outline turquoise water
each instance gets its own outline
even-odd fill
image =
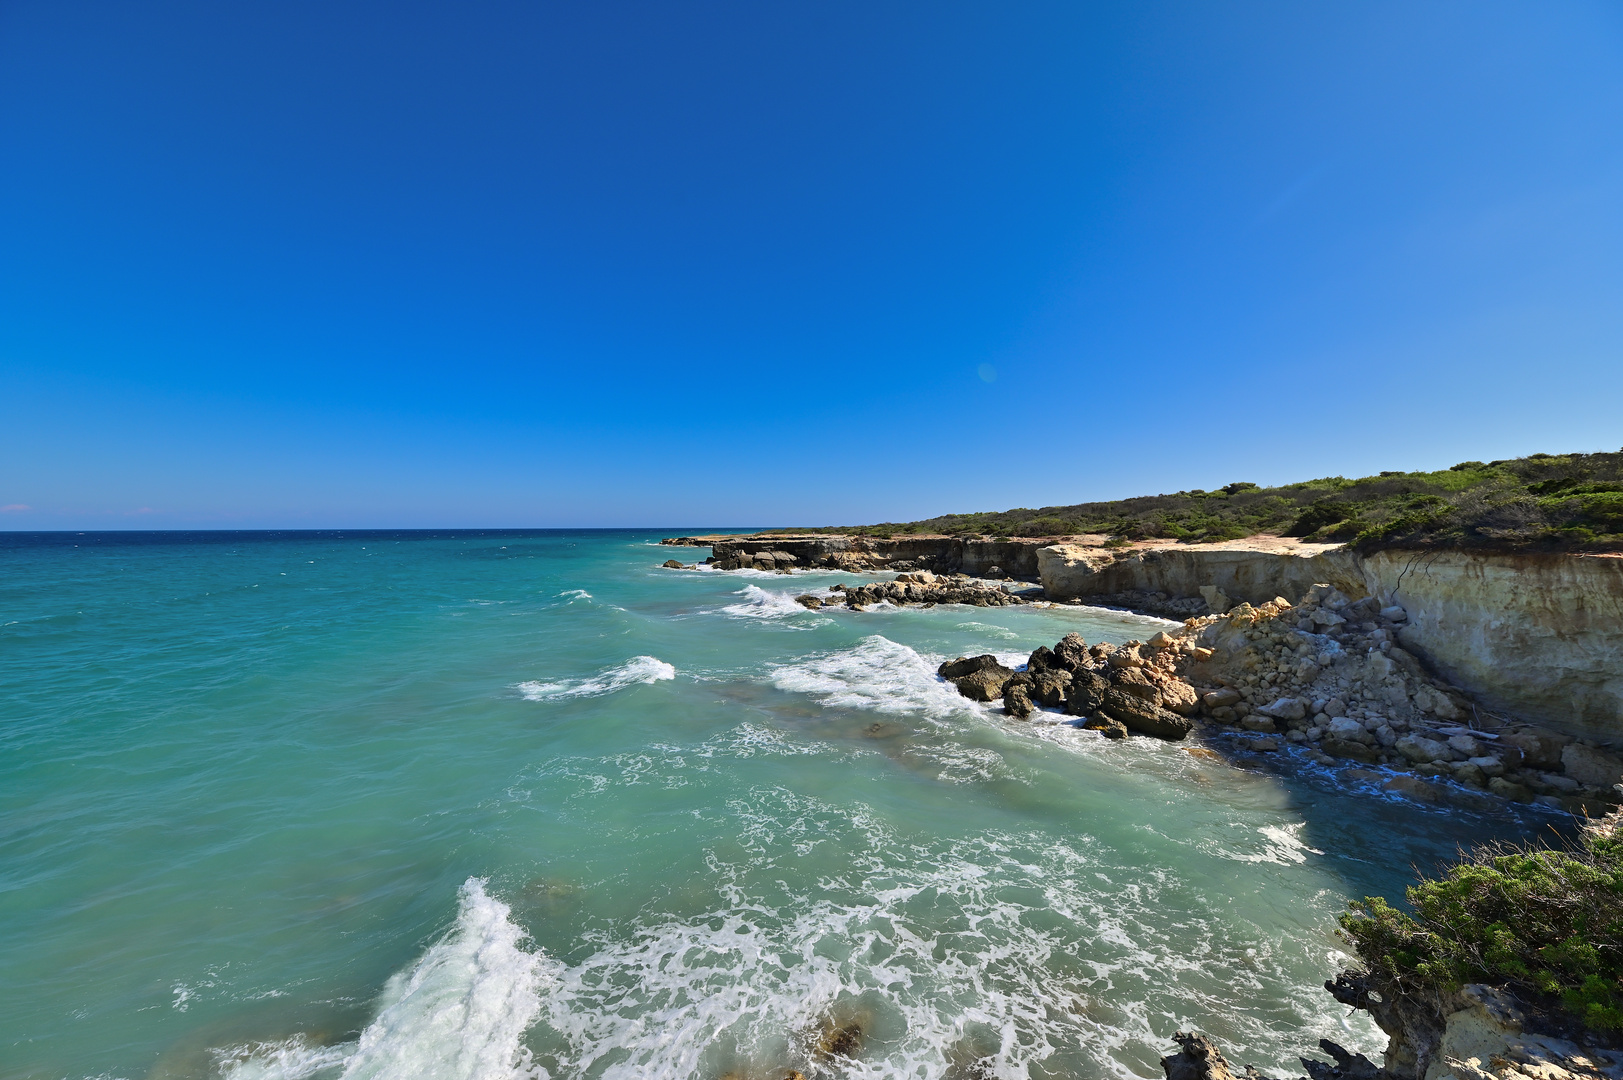
[[[961,698],[932,675],[940,658],[989,650],[1018,657],[1075,629],[1092,641],[1148,637],[1159,621],[1075,607],[805,612],[788,598],[851,576],[666,571],[656,532],[0,536],[0,1075],[11,1077],[742,1077],[778,1080],[790,1066],[814,1076],[1154,1077],[1173,1030],[1198,1026],[1265,1070],[1285,1070],[1323,1034],[1372,1052],[1381,1041],[1319,989],[1341,958],[1332,929],[1347,896],[1393,891],[1462,844],[1530,826],[1408,807],[1316,777],[1250,771],[1155,740],[1105,741],[1053,717],[1021,724]],[[821,1062],[807,1050],[830,1022],[865,1030],[857,1059]]]

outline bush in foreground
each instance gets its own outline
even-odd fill
[[[1375,983],[1398,995],[1424,995],[1478,982],[1508,987],[1529,1000],[1559,1004],[1585,1026],[1603,1032],[1623,1032],[1623,841],[1612,828],[1590,830],[1568,850],[1533,849],[1490,852],[1453,866],[1442,879],[1425,881],[1407,890],[1412,916],[1373,896],[1355,904],[1340,921],[1346,936]]]

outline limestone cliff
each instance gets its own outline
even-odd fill
[[[1216,587],[1220,601],[1263,602],[1279,594],[1295,600],[1314,582],[1331,583],[1352,598],[1375,597],[1380,607],[1400,607],[1407,620],[1399,640],[1445,678],[1477,696],[1486,706],[1581,737],[1607,741],[1623,740],[1623,557],[1562,554],[1506,554],[1465,551],[1381,551],[1365,556],[1339,545],[1293,544],[1282,542],[1110,550],[1090,544],[1057,544],[1036,551],[1043,590],[1052,599],[1085,599],[1136,593],[1192,598]]]

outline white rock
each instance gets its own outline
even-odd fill
[[[1371,738],[1359,722],[1350,718],[1338,717],[1330,722],[1326,736],[1344,741],[1367,742]]]
[[[1255,711],[1276,719],[1289,720],[1299,720],[1304,718],[1307,713],[1306,706],[1300,699],[1292,697],[1283,697]]]
[[[1207,604],[1213,614],[1222,614],[1226,612],[1233,606],[1233,602],[1221,589],[1214,585],[1200,586],[1198,591]]]
[[[1401,622],[1406,621],[1408,617],[1405,609],[1398,605],[1386,606],[1380,610],[1380,614],[1383,619],[1394,622]]]
[[[1408,735],[1395,741],[1394,748],[1407,759],[1418,764],[1447,758],[1450,748],[1444,743],[1420,736]]]
[[[1463,754],[1468,758],[1479,756],[1483,754],[1483,748],[1481,742],[1471,735],[1453,735],[1448,740],[1448,745],[1453,749]]]

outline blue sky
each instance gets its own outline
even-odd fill
[[[1623,444],[1623,7],[1614,3],[918,3],[88,3],[6,0],[0,22],[0,529],[841,524],[1403,468]]]

